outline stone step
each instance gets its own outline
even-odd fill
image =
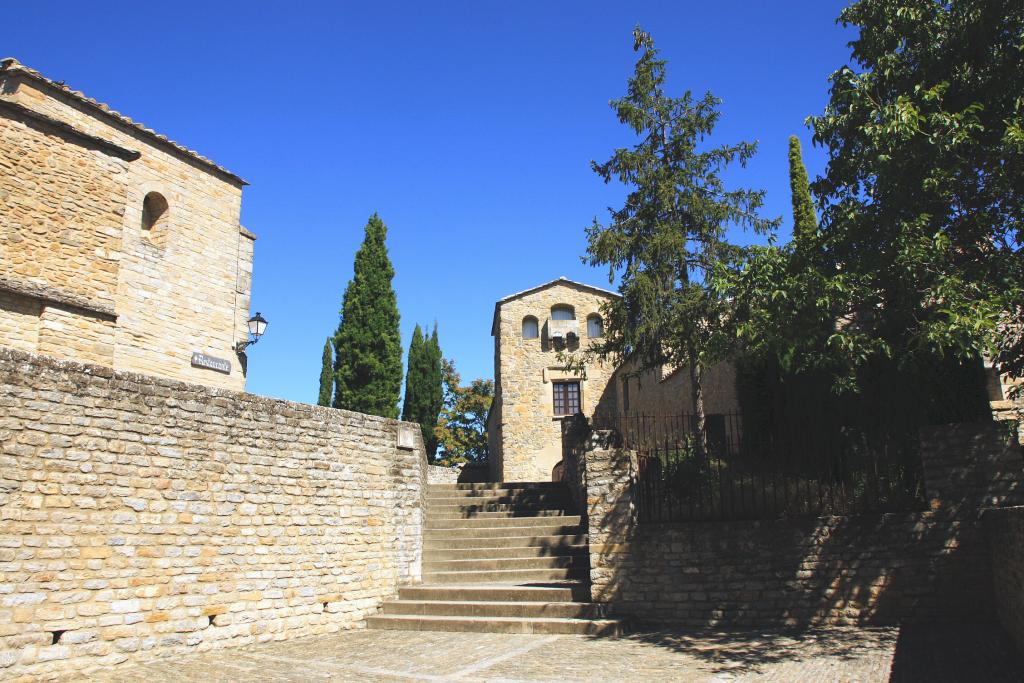
[[[474,535],[480,530],[460,530],[459,537],[446,534],[425,535],[423,543],[424,551],[450,549],[474,549],[498,547],[533,547],[551,550],[559,548],[578,546],[587,547],[588,537],[582,533],[567,534],[535,535],[529,534],[534,529],[526,529],[526,534],[520,535],[496,533],[490,533],[483,535]]]
[[[428,484],[427,491],[431,493],[453,491],[483,491],[506,490],[524,491],[537,490],[565,490],[565,484],[561,482],[490,482],[488,483],[450,483]]]
[[[427,500],[426,510],[446,510],[467,509],[483,511],[511,511],[522,510],[526,511],[541,510],[566,510],[567,508],[563,501],[519,501],[503,499],[485,499],[481,500],[471,499],[458,500],[452,499]]]
[[[481,583],[539,581],[547,581],[573,579],[581,580],[589,577],[589,570],[583,567],[562,567],[554,568],[504,569],[470,571],[440,571],[432,572],[424,571],[422,577],[424,583]]]
[[[536,517],[489,517],[476,519],[472,518],[437,518],[428,514],[426,519],[425,530],[472,528],[527,527],[577,527],[581,521],[581,517],[577,515],[564,515],[556,518]]]
[[[423,549],[423,562],[452,560],[487,559],[498,557],[511,558],[527,558],[561,556],[570,556],[575,557],[586,556],[588,548],[586,545],[544,546],[539,545],[507,546],[485,544],[479,547],[463,548],[457,548]]]
[[[448,539],[472,539],[525,536],[544,536],[548,537],[557,536],[577,535],[581,534],[581,528],[577,525],[534,526],[511,526],[444,528],[424,528],[423,535],[424,542]]]
[[[571,556],[551,556],[516,558],[511,557],[500,556],[485,558],[453,559],[429,561],[423,560],[423,575],[439,572],[508,570],[565,568],[575,566],[582,566],[578,559]]]
[[[559,602],[467,601],[395,600],[384,603],[382,610],[384,614],[448,616],[560,618],[593,619],[607,617],[610,612],[608,603],[573,602],[565,601]]]
[[[438,490],[438,492],[427,493],[426,500],[431,501],[451,501],[456,503],[470,501],[558,501],[567,502],[571,500],[565,490],[513,490],[509,488],[495,488],[486,490]]]
[[[564,517],[569,515],[561,508],[547,509],[537,509],[515,508],[503,510],[488,510],[473,506],[427,507],[427,520],[438,519],[495,519],[541,517]]]
[[[581,535],[580,526],[555,526],[551,527],[523,526],[507,526],[495,528],[432,528],[423,530],[423,541],[425,546],[427,542],[443,541],[493,539],[526,536],[536,532],[538,536],[553,537],[576,536]],[[479,546],[470,545],[471,548]]]
[[[570,634],[614,636],[621,635],[624,631],[621,620],[605,619],[537,618],[441,616],[378,614],[367,618],[367,627],[375,629],[465,632],[509,633],[526,634]]]
[[[545,490],[487,489],[489,490],[467,491],[450,490],[444,491],[428,491],[425,498],[430,501],[439,500],[466,501],[503,499],[510,501],[529,501],[552,500],[569,501],[571,499],[567,491],[557,489]]]
[[[422,585],[402,587],[398,590],[400,600],[429,601],[533,602],[588,602],[591,596],[589,582],[580,580],[565,580],[567,581],[525,582],[518,584],[468,584]]]

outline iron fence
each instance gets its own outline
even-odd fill
[[[916,510],[925,507],[916,429],[897,430],[844,425],[826,420],[798,429],[776,429],[769,433],[744,430],[740,414],[708,414],[701,440],[694,415],[632,415],[593,420],[594,429],[612,429],[620,435],[623,447],[636,453],[638,462],[636,499],[640,522],[659,522],[758,519]]]

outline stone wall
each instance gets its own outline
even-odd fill
[[[607,401],[615,398],[606,392],[607,383],[614,369],[610,363],[597,361],[587,366],[585,379],[566,369],[558,354],[581,351],[591,343],[587,335],[587,316],[599,313],[600,305],[612,295],[564,279],[533,291],[503,300],[497,304],[494,323],[496,395],[489,425],[495,436],[490,445],[495,478],[504,481],[550,481],[553,467],[562,459],[562,418],[553,414],[553,383],[559,380],[581,380],[581,409],[588,417],[600,410],[608,410]],[[579,327],[579,340],[563,347],[554,345],[546,330],[552,307],[560,304],[573,306]],[[527,315],[538,319],[540,330],[539,338],[523,339],[522,322]]]
[[[402,584],[419,580],[422,513],[427,466],[419,440],[414,450],[397,449],[398,421],[249,395],[0,349],[0,668],[0,676],[55,677],[159,653],[230,646],[355,628]]]
[[[243,359],[235,356],[234,344],[247,337],[254,237],[238,225],[243,181],[195,154],[21,65],[5,60],[0,71],[0,291],[0,345],[138,372],[233,389],[244,389]],[[167,212],[153,230],[143,230],[143,202],[148,193],[158,193],[168,202]],[[232,371],[226,374],[190,365],[193,351],[232,361]]]
[[[461,469],[460,467],[449,467],[433,465],[427,465],[427,482],[430,484],[453,484],[458,482]]]
[[[617,611],[643,622],[671,623],[690,627],[845,624],[877,624],[938,619],[985,619],[995,614],[990,563],[980,508],[1024,503],[1021,486],[1024,463],[1016,438],[1002,423],[940,427],[922,435],[922,455],[930,510],[922,512],[762,521],[692,523],[655,525],[637,523],[633,498],[636,466],[630,453],[616,447],[613,433],[595,432],[575,454],[570,485],[586,497],[594,599],[613,602]]]
[[[996,611],[1003,625],[1017,643],[1020,650],[1024,653],[1024,506],[985,511],[985,520],[992,562]]]
[[[673,368],[666,366],[636,375],[634,364],[626,363],[617,369],[609,386],[609,393],[614,389],[617,394],[616,404],[619,415],[675,416],[695,413],[689,367]],[[706,369],[702,381],[706,415],[737,413],[739,409],[735,385],[735,369],[732,363],[723,362]],[[628,399],[625,386],[628,381]]]
[[[4,278],[51,286],[82,299],[113,308],[117,289],[118,262],[121,249],[121,224],[125,210],[129,162],[106,153],[69,136],[58,135],[17,112],[0,109],[0,219],[0,258]]]

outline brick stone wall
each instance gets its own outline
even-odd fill
[[[1024,463],[1015,435],[1003,423],[938,427],[922,434],[923,463],[931,510],[926,512],[762,521],[688,523],[667,525],[636,524],[632,494],[636,467],[630,453],[616,447],[613,434],[597,432],[575,453],[575,465],[567,469],[570,485],[586,497],[591,549],[591,577],[595,599],[613,602],[617,611],[643,622],[671,623],[692,627],[727,625],[750,626],[844,624],[878,624],[937,619],[986,619],[994,615],[990,559],[980,508],[1023,503],[1021,486]]]
[[[422,514],[426,465],[423,451],[397,449],[398,421],[249,395],[0,349],[0,679],[23,675],[46,678],[159,653],[230,646],[356,627],[403,583],[419,580]]]
[[[992,561],[996,611],[1003,625],[1017,643],[1020,650],[1024,653],[1024,507],[1019,506],[985,511],[985,521]]]
[[[243,181],[186,150],[22,66],[5,62],[0,72],[0,291],[0,345],[138,372],[233,389],[244,389],[243,361],[233,351],[235,343],[247,337],[254,237],[238,225]],[[169,204],[166,213],[153,230],[143,230],[143,202],[149,192],[160,193]],[[194,350],[233,362],[230,375],[190,364]]]

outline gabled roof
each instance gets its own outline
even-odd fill
[[[556,279],[534,287],[503,297],[496,302],[492,322],[491,335],[496,334],[498,314],[501,305],[512,300],[558,285],[568,285],[592,291],[593,292],[610,297],[621,298],[621,295],[614,291],[571,280],[563,276]]]
[[[249,185],[245,180],[198,153],[150,129],[102,103],[87,96],[83,93],[72,89],[62,82],[53,81],[37,71],[22,64],[14,57],[0,59],[0,75],[7,73],[14,73],[23,75],[50,88],[68,96],[94,112],[141,132],[153,140],[156,144],[188,157],[218,174],[226,177],[242,185]]]

